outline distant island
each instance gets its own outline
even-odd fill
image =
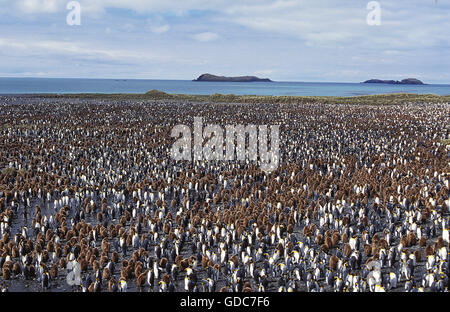
[[[408,78],[400,81],[392,80],[388,80],[372,79],[364,81],[363,83],[375,83],[394,84],[404,84],[419,85],[423,85],[425,84],[421,81],[417,79],[413,78]]]
[[[219,82],[271,82],[273,81],[267,78],[260,78],[253,76],[228,77],[222,76],[218,76],[210,74],[203,74],[198,77],[199,78],[192,80],[194,81],[198,81]]]

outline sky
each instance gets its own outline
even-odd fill
[[[67,16],[77,17],[71,5],[68,10],[69,0],[0,0],[0,77],[47,77],[153,79],[193,79],[204,73],[229,76],[252,75],[277,81],[343,82],[360,82],[371,78],[399,80],[412,77],[428,83],[450,83],[450,0],[387,0],[374,2],[363,0],[102,0],[79,0],[81,25],[68,25]],[[379,20],[379,25],[373,25],[373,20]]]

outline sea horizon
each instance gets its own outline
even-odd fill
[[[154,79],[132,78],[67,78],[45,77],[0,77],[0,94],[5,95],[30,94],[65,94],[88,93],[100,93],[109,94],[120,93],[141,94],[153,89],[172,94],[211,95],[217,93],[224,94],[247,95],[284,96],[355,96],[400,93],[445,95],[450,95],[450,84],[436,84],[412,85],[405,85],[378,83],[348,82],[332,82],[282,81],[260,82],[209,82],[178,79]]]

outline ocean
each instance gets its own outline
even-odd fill
[[[208,95],[216,93],[242,95],[271,95],[294,96],[353,96],[377,94],[400,93],[450,95],[450,84],[408,85],[373,84],[353,83],[285,82],[251,82],[247,83],[237,82],[200,82],[185,80],[160,80],[128,79],[86,79],[64,78],[0,78],[0,94],[28,94],[51,93],[63,94],[72,93],[144,93],[150,90],[155,89],[173,94],[195,94]]]

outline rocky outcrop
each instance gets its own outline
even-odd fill
[[[253,76],[228,77],[222,76],[218,76],[210,74],[203,74],[198,77],[199,78],[192,80],[195,81],[199,81],[220,82],[271,82],[271,80],[267,78],[260,78]]]
[[[388,80],[372,79],[364,81],[364,83],[375,83],[394,84],[406,84],[421,85],[425,84],[423,82],[417,79],[413,78],[408,78],[400,81],[392,80]]]

